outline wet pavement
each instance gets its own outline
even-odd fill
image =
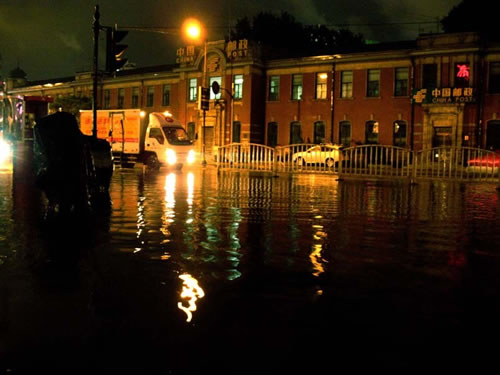
[[[109,374],[164,373],[272,374],[392,370],[408,372],[469,370],[477,373],[497,363],[500,302],[500,201],[496,185],[443,182],[422,182],[416,185],[394,182],[337,181],[335,176],[219,171],[211,167],[149,173],[141,168],[115,171],[111,185],[111,211],[101,210],[86,219],[49,222],[43,220],[44,199],[20,163],[18,170],[0,172],[0,373],[102,373]]]

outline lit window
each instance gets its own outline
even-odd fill
[[[269,91],[268,100],[271,101],[278,101],[279,99],[279,92],[280,80],[279,76],[271,76],[269,79]]]
[[[303,85],[302,80],[302,75],[293,75],[292,78],[292,100],[301,100],[302,96]]]
[[[243,91],[243,75],[236,75],[233,77],[234,91],[234,96],[233,94],[234,99],[238,99],[236,100],[242,99]]]
[[[328,74],[326,73],[317,73],[316,76],[316,99],[326,99],[327,97],[327,80]]]
[[[341,98],[352,98],[353,94],[353,72],[351,71],[342,71],[341,74]]]
[[[397,147],[401,147],[405,148],[407,144],[406,139],[407,128],[406,123],[405,121],[395,121],[393,125],[393,145]]]
[[[367,121],[365,126],[365,132],[366,144],[378,144],[379,138],[379,123],[376,121]]]
[[[212,89],[212,85],[215,81],[216,82],[218,83],[220,87],[222,87],[222,83],[221,85],[222,80],[220,76],[216,77],[210,77],[210,82],[209,80],[210,88],[210,100],[220,99],[221,98],[221,94],[220,90],[218,94],[216,94],[214,93]]]
[[[189,87],[188,96],[188,100],[192,102],[197,100],[197,79],[195,78],[193,78],[189,80]]]

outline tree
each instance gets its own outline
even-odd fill
[[[62,110],[60,111],[68,112],[76,116],[79,116],[79,110],[90,109],[92,108],[92,102],[90,97],[82,96],[68,95],[70,96],[65,96],[57,97],[54,102],[50,104],[50,109],[53,111],[57,111]]]
[[[231,39],[247,39],[259,43],[265,50],[265,54],[268,58],[309,56],[348,52],[361,49],[364,44],[364,39],[361,34],[354,34],[348,30],[339,30],[331,29],[323,25],[303,25],[287,12],[283,12],[278,16],[268,12],[259,12],[251,21],[246,17],[237,20],[236,24],[230,35]]]
[[[493,11],[491,0],[461,0],[463,1],[451,9],[447,16],[444,17],[441,21],[443,29],[446,33],[463,32],[473,31],[482,33],[488,35],[489,38],[499,40],[499,35],[498,28],[496,24],[496,12]]]

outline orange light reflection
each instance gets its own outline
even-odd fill
[[[180,297],[187,303],[187,307],[183,305],[183,301],[178,302],[178,308],[186,313],[187,317],[186,321],[189,322],[192,320],[192,312],[196,311],[196,301],[201,298],[205,296],[203,289],[198,285],[198,281],[189,274],[186,273],[179,276],[180,279],[183,280],[183,284],[182,291]]]

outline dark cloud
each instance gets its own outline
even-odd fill
[[[423,26],[435,32],[435,24],[407,25],[387,25],[402,22],[429,22],[445,15],[460,0],[421,0],[417,2],[406,0],[365,0],[361,1],[345,0],[239,0],[185,0],[178,2],[142,0],[101,0],[99,4],[101,15],[101,24],[106,25],[153,27],[179,27],[184,19],[191,16],[197,17],[209,27],[209,39],[222,38],[231,24],[243,16],[251,17],[261,11],[279,12],[287,11],[303,24],[325,24],[330,25],[349,24],[352,31],[364,34],[366,38],[383,41],[415,38]],[[0,0],[0,55],[3,59],[1,72],[5,75],[18,65],[28,73],[28,79],[33,80],[60,77],[73,75],[75,71],[90,70],[92,63],[92,26],[95,1],[43,0]],[[176,48],[184,44],[181,36],[130,31],[125,40],[129,47],[127,53],[129,60],[140,66],[170,63],[174,61]],[[101,33],[100,44],[104,46],[104,33]]]

